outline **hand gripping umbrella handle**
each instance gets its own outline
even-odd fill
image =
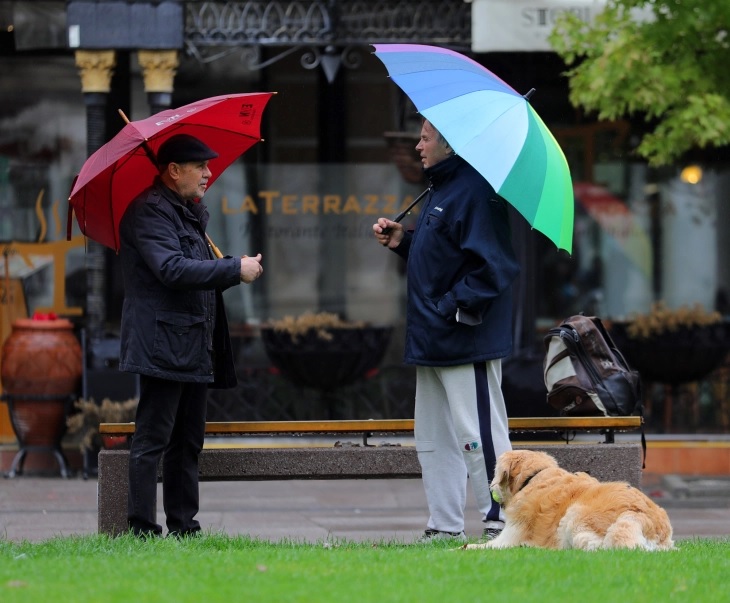
[[[393,218],[392,222],[400,222],[415,206],[433,187],[430,186],[417,196],[414,200],[408,207]],[[389,228],[386,228],[382,230],[382,234],[387,234],[393,229]]]
[[[158,163],[155,155],[146,138],[142,143],[143,148],[150,161],[155,165]],[[223,258],[223,254],[213,242],[209,235],[206,232],[206,239],[212,250],[215,256],[219,259]],[[130,121],[122,109],[118,109],[118,112],[126,124],[130,124]]]

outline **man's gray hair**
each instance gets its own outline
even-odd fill
[[[450,144],[437,128],[436,130],[437,134],[437,138],[440,144],[441,144],[448,148],[453,150]]]
[[[450,144],[438,129],[434,126],[435,125],[424,117],[424,121],[428,121],[431,126],[436,133],[436,137],[439,144],[451,150],[452,154],[456,152],[453,149]]]

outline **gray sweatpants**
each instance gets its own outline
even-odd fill
[[[478,506],[488,527],[501,527],[504,517],[498,504],[492,500],[489,485],[494,476],[496,458],[502,453],[511,449],[506,409],[501,388],[501,359],[472,364],[446,367],[417,367],[414,435],[430,516],[426,527],[442,531],[461,532],[464,528],[464,511],[466,503],[467,476],[472,486]]]

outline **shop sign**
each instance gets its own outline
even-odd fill
[[[490,52],[529,51],[536,52],[553,50],[547,39],[557,20],[564,12],[570,12],[590,23],[606,4],[605,0],[474,0],[472,8],[472,51],[477,52]]]

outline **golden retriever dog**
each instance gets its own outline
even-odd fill
[[[585,473],[570,473],[559,467],[554,457],[542,452],[520,450],[505,452],[498,458],[491,487],[493,499],[503,507],[506,519],[505,527],[498,537],[485,543],[464,545],[465,549],[486,548],[508,548],[522,545],[555,549],[574,549],[591,550],[615,548],[635,548],[649,550],[673,550],[672,529],[667,513],[639,490],[624,482],[601,482]]]

